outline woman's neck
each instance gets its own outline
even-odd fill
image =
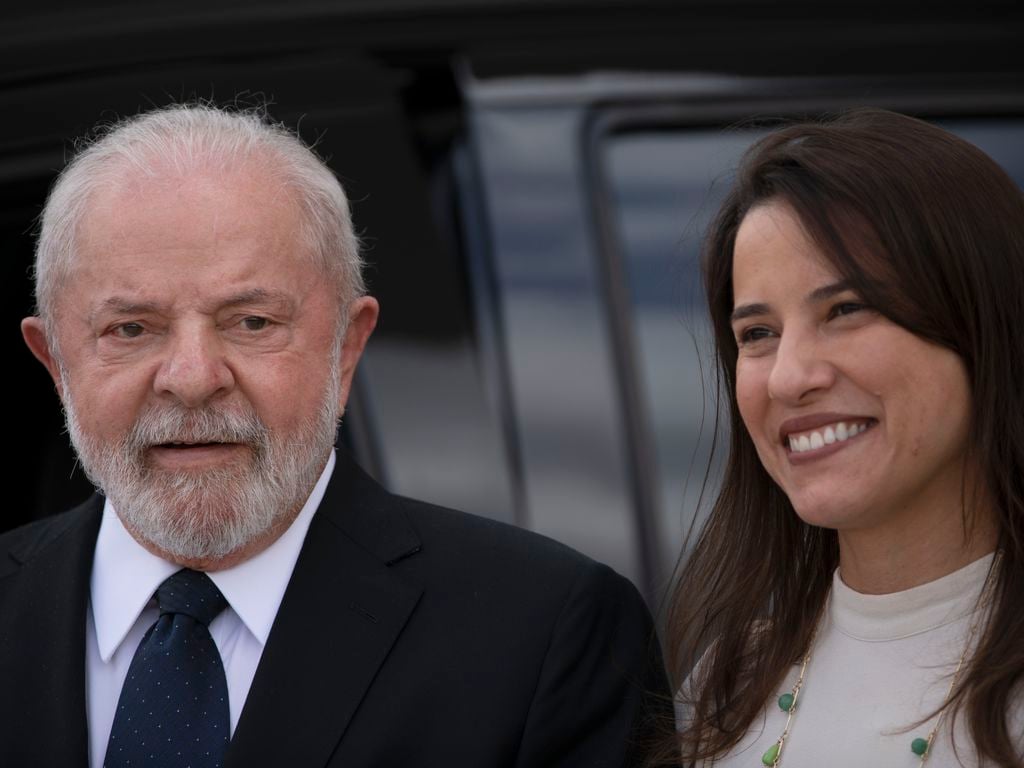
[[[894,526],[884,530],[870,529],[838,532],[840,555],[840,575],[844,583],[856,591],[866,594],[887,594],[901,591],[930,582],[949,574],[990,553],[996,548],[997,528],[990,515],[978,515],[966,528],[960,515],[947,515],[939,520],[919,521],[928,524],[903,526],[901,530]]]

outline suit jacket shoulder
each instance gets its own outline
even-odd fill
[[[91,522],[95,522],[97,532],[99,520],[98,515],[102,510],[103,499],[97,494],[71,510],[55,515],[31,522],[0,534],[0,579],[17,572],[22,565],[66,536],[81,535]]]
[[[307,538],[270,636],[229,753],[228,766],[281,763],[297,766],[351,765],[524,766],[619,766],[640,761],[647,705],[670,699],[648,612],[633,586],[613,571],[556,542],[504,524],[388,494],[346,458],[341,457]]]
[[[85,766],[87,759],[87,736],[85,694],[85,634],[89,581],[103,502],[98,495],[71,511],[24,526],[0,536],[0,677],[8,694],[0,698],[0,765]]]

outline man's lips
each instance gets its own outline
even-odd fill
[[[175,450],[186,451],[199,450],[209,448],[227,448],[236,447],[241,444],[228,441],[191,441],[187,442],[169,442],[150,445],[150,449]]]
[[[240,451],[247,450],[247,446],[239,443],[217,442],[172,442],[153,445],[147,450],[151,460],[158,465],[172,467],[195,466],[222,462]]]

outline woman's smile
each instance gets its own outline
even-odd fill
[[[798,464],[831,455],[854,443],[856,439],[878,422],[874,419],[861,417],[848,417],[837,419],[825,415],[810,417],[814,419],[828,420],[823,424],[814,428],[809,427],[799,428],[792,425],[795,420],[783,425],[781,432],[783,436],[782,445],[788,450],[791,463]]]

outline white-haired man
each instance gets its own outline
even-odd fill
[[[330,170],[292,134],[259,116],[192,105],[154,111],[116,125],[79,153],[59,177],[44,211],[36,256],[37,315],[23,320],[23,338],[55,382],[80,462],[101,493],[70,512],[0,537],[0,702],[0,765],[76,766],[621,765],[641,758],[645,693],[664,689],[646,610],[633,588],[614,572],[550,541],[495,523],[389,495],[332,446],[358,361],[377,319],[377,302],[365,293],[345,195]]]

